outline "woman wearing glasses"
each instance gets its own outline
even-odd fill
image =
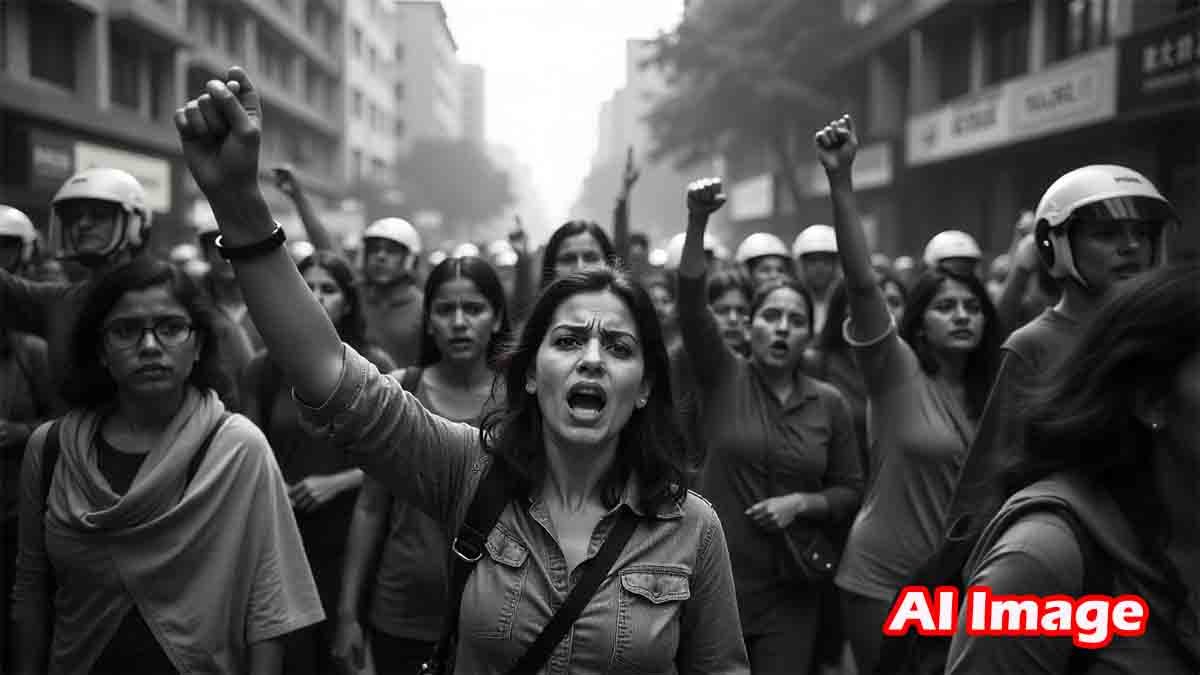
[[[281,473],[262,434],[247,418],[227,413],[219,395],[231,385],[221,369],[213,334],[214,312],[188,276],[164,262],[141,259],[107,273],[92,289],[72,332],[71,367],[63,392],[73,409],[58,422],[38,428],[29,442],[22,469],[18,559],[13,612],[17,628],[17,672],[163,673],[182,672],[281,672],[283,635],[324,619]]]

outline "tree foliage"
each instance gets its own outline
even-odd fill
[[[479,144],[463,139],[420,139],[415,142],[408,153],[400,158],[397,164],[397,184],[403,188],[406,211],[413,212],[431,210],[442,214],[444,230],[448,233],[467,231],[499,215],[513,200],[508,174],[496,165]]]
[[[664,70],[671,86],[669,94],[658,99],[647,120],[656,140],[654,159],[673,158],[679,166],[687,166],[736,145],[762,148],[770,151],[790,181],[794,197],[799,197],[795,178],[796,150],[818,122],[837,112],[837,99],[821,90],[820,81],[847,33],[837,0],[709,0],[684,19],[675,31],[661,37],[656,44],[656,54],[650,63]]]

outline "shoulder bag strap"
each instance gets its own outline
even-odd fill
[[[60,435],[61,419],[53,422],[50,427],[44,440],[42,449],[41,484],[43,529],[48,506],[48,500],[55,470],[60,454]],[[53,562],[47,557],[45,588],[46,617],[47,637],[52,636],[55,619],[55,599],[57,588],[56,576]],[[43,530],[43,540],[45,535]]]
[[[467,580],[475,565],[485,553],[486,539],[510,500],[510,483],[507,472],[501,461],[493,456],[487,471],[481,479],[463,521],[451,546],[450,577],[447,612],[440,637],[435,648],[431,661],[423,666],[421,672],[440,673],[450,661],[457,633],[462,595]],[[404,380],[410,378],[406,370]]]
[[[608,575],[617,558],[624,549],[637,525],[637,517],[629,508],[622,508],[617,520],[597,555],[587,564],[585,573],[535,641],[509,671],[509,675],[533,675],[541,668],[592,598],[599,586]]]

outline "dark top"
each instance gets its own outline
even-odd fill
[[[862,475],[848,404],[834,387],[797,372],[795,389],[788,401],[780,403],[753,362],[737,357],[725,344],[705,301],[705,279],[680,276],[678,306],[681,331],[695,379],[700,406],[698,437],[703,438],[708,453],[699,491],[713,503],[727,534],[743,631],[748,634],[762,633],[777,623],[777,612],[798,603],[816,601],[816,596],[799,595],[780,573],[780,549],[775,536],[756,525],[744,512],[751,506],[767,498],[796,492],[821,493],[828,499],[834,522],[846,521],[858,506],[861,495]]]
[[[170,660],[135,605],[129,610],[118,629],[98,659],[91,672],[97,674],[117,673],[164,674],[177,672]],[[103,434],[97,434],[96,439],[98,467],[115,494],[122,495],[127,492],[147,456],[143,453],[129,453],[118,450],[103,438]]]
[[[1011,334],[1002,348],[1002,360],[991,392],[979,422],[976,436],[965,460],[947,516],[947,527],[952,526],[965,515],[979,513],[981,517],[972,519],[970,531],[977,532],[986,525],[989,518],[1006,498],[997,479],[999,472],[1016,460],[1023,451],[1022,427],[1017,420],[1018,411],[1017,400],[1022,388],[1033,383],[1036,378],[1049,372],[1067,356],[1078,340],[1083,325],[1050,307],[1037,318]]]
[[[31,429],[50,416],[54,394],[51,388],[45,341],[32,335],[8,333],[0,328],[0,419],[13,423],[29,424]],[[0,500],[2,504],[5,536],[15,537],[20,490],[19,483],[24,447],[23,443],[10,442],[8,446],[0,446]]]

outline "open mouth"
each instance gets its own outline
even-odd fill
[[[950,336],[959,339],[970,339],[974,337],[973,331],[966,329],[961,329],[957,330],[951,331]]]
[[[598,385],[590,383],[577,383],[568,390],[567,397],[567,404],[573,414],[586,418],[597,417],[605,409],[607,402],[607,395],[603,388]]]
[[[788,345],[785,341],[779,340],[771,342],[768,348],[768,352],[773,356],[780,358],[786,357],[790,350]]]
[[[464,349],[469,348],[474,345],[474,340],[468,337],[460,337],[458,338],[452,338],[448,340],[448,344],[451,348],[458,349]]]

